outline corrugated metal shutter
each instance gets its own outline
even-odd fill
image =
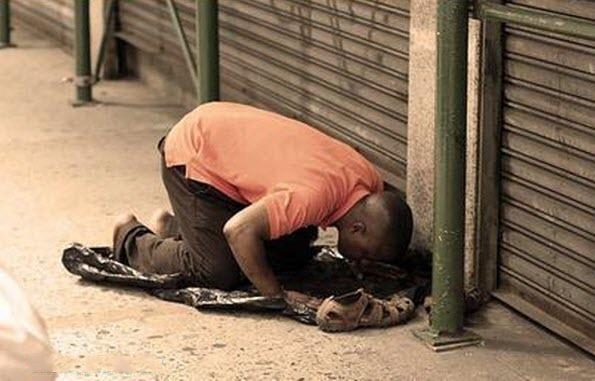
[[[180,65],[180,69],[184,70],[184,58],[165,1],[161,0],[132,0],[118,2],[121,27],[116,35],[144,52],[158,54],[161,60]],[[195,2],[191,0],[175,0],[182,23],[192,48],[195,46]]]
[[[383,170],[392,184],[404,190],[406,169],[407,107],[409,24],[409,0],[375,1],[358,0],[346,1],[324,0],[219,0],[222,99],[252,104],[279,112],[304,121],[356,147]],[[156,0],[120,2],[120,18],[123,26],[119,36],[140,49],[162,55],[166,59],[183,65],[183,59],[164,4]],[[194,43],[194,1],[186,0],[177,2],[188,37]]]
[[[69,50],[73,50],[74,10],[73,0],[49,0],[45,1],[31,0],[10,0],[11,11],[14,17],[32,26],[35,30],[43,32],[48,36],[57,40],[63,44]]]
[[[588,350],[595,351],[595,42],[516,26],[505,26],[504,101],[501,155],[501,185],[499,263],[500,287],[509,302],[552,329],[570,338]],[[583,18],[595,23],[595,3],[591,1],[513,0],[512,4]]]

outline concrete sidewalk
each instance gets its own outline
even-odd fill
[[[3,197],[0,207],[0,240],[3,244],[0,260],[22,284],[47,323],[56,355],[55,365],[61,380],[183,380],[224,379],[334,380],[429,379],[454,380],[591,380],[595,378],[595,364],[592,359],[495,302],[471,319],[468,325],[485,338],[485,345],[441,354],[431,352],[412,336],[411,329],[425,326],[425,317],[420,316],[410,324],[385,330],[371,330],[342,334],[328,334],[282,317],[241,313],[202,313],[185,306],[160,301],[136,290],[108,288],[82,282],[64,270],[60,262],[61,249],[73,239],[89,244],[109,244],[111,221],[116,214],[131,210],[145,220],[154,208],[167,206],[167,200],[158,175],[158,156],[154,145],[168,127],[183,115],[183,110],[141,84],[133,81],[102,82],[95,89],[95,97],[104,104],[94,107],[72,108],[73,85],[60,80],[72,74],[73,59],[55,46],[20,29],[18,25],[13,37],[19,48],[0,51],[0,193]]]

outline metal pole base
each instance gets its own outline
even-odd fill
[[[97,106],[101,105],[101,102],[94,100],[86,101],[78,100],[74,100],[70,102],[71,106],[75,108],[80,107],[90,107]]]
[[[424,329],[412,331],[414,336],[422,341],[431,349],[436,352],[441,352],[464,347],[481,344],[483,341],[480,336],[468,330],[462,329],[460,333],[454,334],[445,334],[447,333],[439,334],[435,333],[431,328],[426,328]]]

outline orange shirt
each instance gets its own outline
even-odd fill
[[[167,167],[185,165],[187,178],[209,184],[240,203],[249,204],[262,199],[266,205],[269,221],[271,239],[288,234],[302,227],[312,225],[325,227],[333,223],[345,214],[351,207],[368,194],[381,191],[383,186],[380,176],[373,166],[351,147],[328,136],[308,125],[280,115],[245,105],[223,102],[214,102],[201,105],[189,113],[173,127],[166,139],[164,150]]]

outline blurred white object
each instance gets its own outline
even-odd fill
[[[0,381],[55,380],[55,375],[52,370],[52,351],[44,323],[28,302],[27,298],[23,291],[13,278],[0,265]]]

